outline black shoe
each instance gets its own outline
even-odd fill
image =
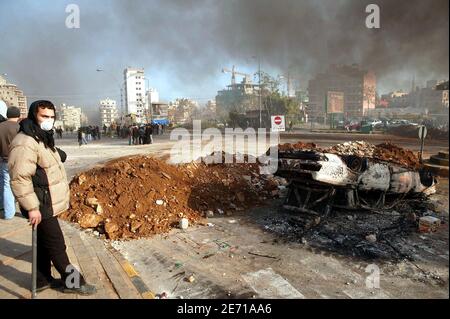
[[[36,287],[36,292],[40,292],[50,288],[53,289],[59,289],[63,287],[63,281],[60,279],[56,279],[52,278],[50,279],[38,280]]]
[[[96,287],[87,283],[83,283],[79,288],[72,288],[64,287],[63,292],[64,293],[73,293],[83,295],[92,295],[96,293],[97,291]]]

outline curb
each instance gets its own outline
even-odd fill
[[[108,249],[114,257],[118,262],[132,283],[143,299],[155,299],[156,296],[154,292],[151,291],[142,279],[139,274],[136,270],[119,252],[109,245]]]

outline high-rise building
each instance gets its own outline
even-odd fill
[[[82,117],[83,117],[82,110],[80,107],[70,106],[65,105],[67,104],[62,104],[60,108],[60,119],[63,123],[64,129],[65,131],[72,130],[77,130],[81,127],[82,121],[85,122]]]
[[[104,127],[102,126],[110,127],[112,123],[117,121],[119,117],[119,115],[116,104],[116,101],[108,98],[107,99],[101,100],[100,103],[100,112],[101,126]]]
[[[0,100],[2,100],[6,103],[8,107],[15,106],[19,108],[21,113],[21,117],[23,118],[27,117],[28,112],[27,103],[27,99],[24,94],[22,90],[21,90],[14,84],[8,83],[4,77],[0,76]]]
[[[310,80],[308,88],[309,97],[308,108],[309,116],[316,119],[326,117],[326,97],[329,92],[342,92],[344,96],[344,116],[347,118],[359,118],[365,116],[369,110],[375,108],[376,101],[376,77],[371,71],[363,70],[356,64],[350,65],[331,65],[325,73],[317,74],[315,78]]]
[[[145,85],[145,77],[143,68],[131,68],[129,67],[124,70],[125,95],[125,99],[126,115],[135,114],[137,122],[141,123],[144,122],[146,114]]]

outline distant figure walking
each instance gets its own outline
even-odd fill
[[[153,142],[153,136],[152,138],[153,133],[153,129],[151,124],[147,124],[145,130],[145,144],[152,144]]]
[[[81,127],[78,131],[78,142],[80,147],[83,144],[87,145],[87,141],[86,140],[85,133],[82,131]]]
[[[133,145],[137,145],[139,142],[139,130],[137,125],[135,124],[134,123],[132,131],[133,141]]]

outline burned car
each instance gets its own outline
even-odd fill
[[[400,200],[415,194],[422,194],[429,195],[435,192],[436,179],[430,172],[422,168],[417,169],[368,157],[352,155],[341,155],[313,150],[300,150],[280,150],[278,154],[278,169],[275,175],[285,178],[288,182],[288,193],[283,207],[287,209],[312,214],[327,215],[333,208],[356,209],[388,209],[396,204]]]

